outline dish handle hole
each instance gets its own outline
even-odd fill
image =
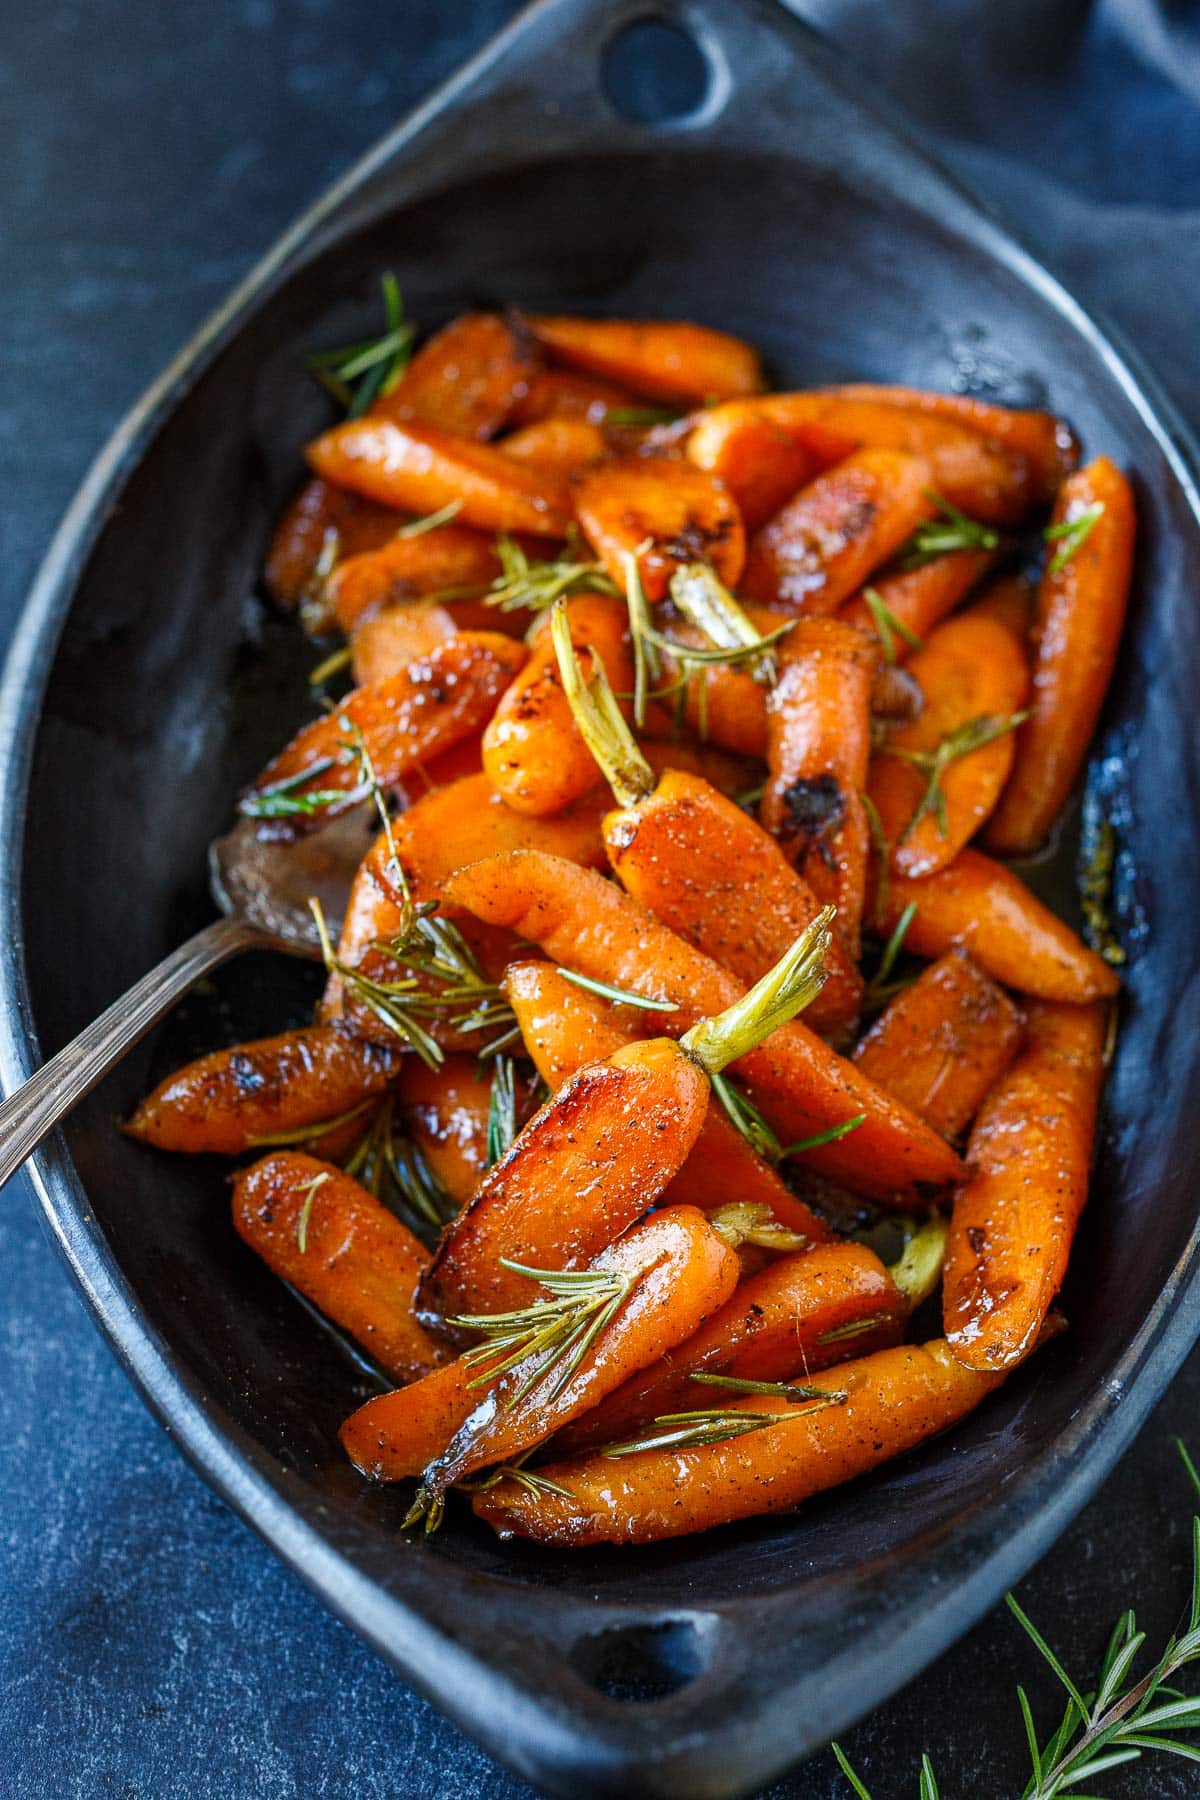
[[[684,27],[660,18],[646,17],[628,23],[610,40],[605,52],[601,80],[606,98],[622,118],[640,125],[666,125],[687,119],[699,111],[709,95],[714,73],[706,53]]]
[[[688,1686],[700,1675],[709,1660],[708,1636],[691,1619],[675,1619],[651,1623],[608,1627],[577,1640],[569,1656],[573,1668],[593,1689],[609,1698],[623,1701],[646,1702],[667,1698]]]

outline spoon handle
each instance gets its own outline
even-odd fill
[[[78,1101],[90,1091],[196,981],[240,951],[264,943],[264,935],[242,918],[226,917],[209,924],[164,959],[0,1104],[0,1187],[5,1183]]]

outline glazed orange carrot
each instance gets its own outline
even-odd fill
[[[502,1536],[520,1535],[563,1548],[607,1542],[642,1543],[688,1534],[739,1519],[792,1509],[810,1496],[861,1475],[956,1423],[1000,1383],[1002,1376],[963,1368],[941,1340],[929,1344],[886,1349],[813,1377],[811,1385],[828,1398],[825,1405],[756,1395],[730,1402],[730,1416],[766,1415],[770,1424],[701,1447],[648,1449],[615,1457],[599,1452],[539,1467],[540,1482],[532,1493],[508,1476],[474,1497],[473,1510]]]
[[[640,748],[655,775],[660,777],[667,769],[676,769],[701,777],[720,792],[732,797],[743,795],[758,785],[761,773],[758,757],[731,753],[713,744],[647,737],[641,741]]]
[[[596,787],[600,772],[578,729],[564,693],[550,633],[540,621],[527,664],[502,699],[483,736],[483,765],[498,793],[514,809],[534,815],[556,813]],[[633,686],[633,665],[627,642],[627,612],[623,601],[604,594],[581,594],[564,603],[573,643],[590,672],[594,660],[604,669],[611,686],[627,693]]]
[[[766,417],[808,442],[815,431],[818,443],[827,441],[831,431],[852,439],[858,445],[919,456],[929,465],[934,490],[939,496],[972,517],[990,524],[1018,523],[1037,501],[1037,489],[1026,457],[1017,450],[954,419],[871,400],[853,398],[833,392],[795,392],[762,396],[756,403]]]
[[[1019,573],[1002,577],[990,583],[972,604],[970,610],[972,616],[983,616],[996,620],[1012,632],[1028,654],[1033,617],[1034,595],[1028,580]]]
[[[729,334],[691,323],[671,321],[633,321],[536,315],[527,321],[540,343],[565,362],[633,389],[636,393],[665,401],[701,402],[757,392],[763,383],[757,354],[745,343]]]
[[[211,1053],[185,1065],[158,1085],[140,1104],[124,1128],[127,1134],[163,1150],[235,1155],[267,1138],[335,1120],[384,1093],[402,1065],[398,1046],[371,1044],[331,1025],[302,1028]]]
[[[560,858],[529,851],[481,860],[448,879],[446,897],[488,921],[514,929],[570,969],[646,997],[672,1001],[676,1011],[656,1015],[656,1026],[679,1032],[732,1004],[743,991],[736,979],[682,940],[611,883]],[[835,1053],[801,1022],[792,1021],[739,1061],[736,1070],[784,1143],[792,1143],[864,1115],[863,1123],[838,1140],[806,1152],[802,1160],[858,1192],[892,1201],[958,1179],[962,1165],[944,1141]]]
[[[404,520],[395,511],[316,478],[307,482],[278,522],[263,574],[266,587],[277,603],[288,608],[297,605],[310,590],[323,554],[333,553],[340,561],[377,548],[391,539]]]
[[[416,1144],[432,1174],[457,1207],[467,1203],[486,1169],[488,1124],[492,1077],[473,1056],[449,1056],[439,1068],[431,1069],[417,1057],[406,1057],[396,1092],[395,1110],[407,1136]]]
[[[868,635],[836,618],[801,619],[778,649],[780,675],[767,705],[767,775],[759,815],[820,901],[838,906],[838,932],[854,957],[858,952],[870,835],[862,799],[870,760],[872,684],[879,666],[879,650]]]
[[[1035,849],[1044,839],[1069,794],[1084,759],[1113,670],[1128,599],[1135,531],[1134,501],[1126,477],[1105,457],[1067,479],[1061,490],[1051,525],[1050,557],[1037,596],[1031,716],[1019,732],[1011,780],[988,830],[988,846],[1007,854]]]
[[[687,726],[705,745],[714,744],[745,759],[761,760],[765,754],[767,689],[739,665],[716,662],[689,671],[676,655],[660,649],[665,686],[684,683],[683,715]],[[670,640],[684,646],[711,650],[711,643],[700,630],[688,624],[671,621]]]
[[[357,689],[341,701],[336,711],[307,725],[267,767],[242,799],[242,811],[263,821],[263,833],[287,839],[320,826],[357,803],[368,792],[347,725],[359,733],[382,786],[389,787],[430,756],[476,734],[490,718],[502,693],[526,659],[525,647],[498,633],[461,633],[375,687]]]
[[[870,1077],[906,1103],[944,1137],[955,1140],[970,1123],[982,1101],[1015,1055],[1022,1037],[1023,1017],[1006,994],[960,952],[953,952],[928,966],[913,984],[896,995],[854,1051],[854,1060]]]
[[[1117,993],[1119,982],[1115,971],[1033,895],[1020,879],[1002,865],[968,847],[934,875],[921,880],[892,876],[881,906],[874,908],[874,927],[885,936],[893,930],[910,902],[916,909],[905,937],[905,945],[918,955],[932,958],[962,948],[995,980],[1037,998],[1081,1004]]]
[[[549,417],[526,426],[506,436],[498,447],[509,457],[569,476],[607,454],[608,444],[601,427],[585,417]]]
[[[281,1150],[238,1172],[233,1183],[233,1222],[240,1236],[271,1268],[360,1344],[377,1363],[402,1382],[422,1374],[444,1358],[442,1349],[419,1324],[412,1308],[416,1282],[430,1259],[420,1243],[392,1213],[343,1171],[299,1152]]]
[[[609,412],[636,408],[639,404],[637,396],[627,389],[600,377],[565,368],[544,368],[531,375],[526,393],[518,399],[510,422],[516,427],[523,427],[550,419],[582,418],[602,427]]]
[[[343,1423],[338,1436],[349,1459],[364,1476],[383,1481],[395,1481],[420,1474],[451,1440],[480,1401],[480,1389],[470,1386],[476,1371],[459,1357],[433,1369],[405,1387],[374,1397],[359,1408]]]
[[[1036,1003],[1030,1008],[1026,1049],[988,1096],[972,1130],[968,1153],[971,1175],[955,1197],[947,1253],[944,1293],[945,1330],[955,1357],[975,1370],[1006,1370],[1033,1349],[1049,1308],[1063,1280],[1075,1228],[1085,1202],[1098,1099],[1103,1079],[1107,1007]]]
[[[380,609],[417,598],[466,587],[485,587],[497,576],[500,566],[491,536],[472,527],[451,523],[405,538],[394,533],[385,545],[340,562],[325,584],[329,603],[340,627],[348,632]]]
[[[427,340],[413,356],[393,391],[374,400],[370,414],[398,422],[417,421],[466,438],[490,439],[505,427],[542,361],[534,343],[510,321],[494,313],[467,313],[457,318]]]
[[[789,503],[752,537],[741,586],[750,597],[792,613],[830,614],[911,536],[914,529],[933,509],[928,496],[933,477],[927,461],[894,450],[872,449],[857,452],[800,490]]]
[[[679,1345],[728,1300],[736,1284],[739,1266],[736,1257],[695,1207],[666,1207],[633,1227],[588,1265],[595,1282],[593,1294],[578,1288],[564,1297],[586,1321],[589,1307],[599,1310],[600,1329],[579,1358],[544,1352],[520,1360],[495,1383],[488,1382],[489,1371],[498,1366],[496,1351],[480,1345],[476,1368],[487,1395],[422,1477],[426,1494],[436,1496],[474,1470],[518,1457],[588,1410],[630,1377]],[[510,1359],[500,1350],[500,1364]]]
[[[611,578],[624,593],[626,582],[626,559],[635,553],[646,598],[654,603],[665,596],[671,574],[678,567],[701,560],[710,565],[728,588],[737,584],[745,558],[745,532],[737,506],[723,484],[707,472],[681,460],[630,457],[616,460],[585,472],[575,486],[575,503],[580,526]]]
[[[428,655],[459,632],[453,614],[430,600],[407,605],[391,606],[363,620],[352,632],[352,672],[356,687],[370,687],[403,672],[411,662]]]
[[[1066,422],[1045,411],[999,406],[968,395],[954,395],[883,384],[857,383],[838,386],[824,391],[848,400],[878,402],[960,423],[1022,455],[1031,474],[1031,498],[1035,504],[1048,504],[1078,461],[1078,444]]]
[[[872,762],[868,787],[896,872],[916,879],[946,866],[992,813],[1012,766],[1015,746],[1012,726],[1027,694],[1028,675],[1022,648],[1010,630],[993,618],[967,613],[939,625],[907,667],[924,695],[924,708],[916,719],[891,731]]]
[[[579,1418],[555,1439],[555,1457],[629,1438],[640,1433],[658,1415],[725,1404],[734,1393],[693,1380],[699,1374],[772,1382],[799,1380],[850,1357],[860,1357],[898,1341],[908,1316],[908,1306],[877,1254],[865,1246],[844,1241],[777,1258],[757,1274],[742,1282],[725,1305],[674,1351],[625,1382],[592,1411]]]
[[[747,531],[758,531],[818,470],[820,462],[809,446],[762,415],[752,403],[732,402],[697,415],[685,443],[687,459],[723,482],[737,503]],[[855,446],[847,439],[843,453],[849,455]]]
[[[644,1034],[647,1022],[657,1016],[621,1006],[580,988],[550,962],[521,962],[508,965],[503,985],[527,1050],[543,1080],[554,1090],[587,1063],[602,1060]],[[827,1224],[788,1189],[775,1169],[758,1154],[732,1124],[719,1103],[712,1098],[694,1147],[663,1195],[667,1202],[689,1202],[709,1213],[733,1202],[767,1207],[779,1223],[814,1245],[832,1236]]]
[[[335,426],[308,446],[308,461],[318,475],[373,500],[425,516],[457,501],[459,522],[488,530],[523,531],[550,537],[564,536],[571,517],[570,498],[563,478],[523,465],[490,445],[455,436],[433,426],[406,424],[365,416]]]
[[[905,631],[922,640],[978,583],[997,559],[994,551],[966,549],[938,555],[910,570],[882,571],[870,586],[876,604],[874,609],[860,594],[845,602],[838,615],[842,620],[877,634],[885,644],[893,661],[904,662],[914,647],[904,635]]]

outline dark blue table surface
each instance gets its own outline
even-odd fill
[[[529,1793],[434,1713],[311,1598],[183,1464],[113,1364],[41,1231],[30,1187],[21,1179],[0,1200],[0,1580],[0,1791],[27,1800],[44,1796],[429,1796],[507,1800]],[[215,7],[192,0],[7,0],[0,50],[5,145],[0,164],[5,280],[0,286],[0,639],[6,641],[57,517],[111,426],[171,353],[296,211],[516,9],[505,0],[476,0],[470,10],[419,0],[384,9],[365,0],[233,0]],[[1131,1603],[1153,1635],[1177,1624],[1187,1580],[1189,1496],[1171,1445],[1176,1432],[1199,1441],[1200,1357],[1195,1355],[1113,1478],[1019,1593],[1081,1680],[1094,1665],[1116,1611]],[[878,1800],[913,1792],[920,1751],[931,1751],[946,1795],[991,1800],[1020,1791],[1026,1770],[1014,1686],[1024,1680],[1047,1722],[1055,1705],[1034,1653],[1011,1619],[997,1613],[845,1741]],[[960,138],[962,165],[1012,203],[1023,192],[1001,155],[1011,147],[969,81],[959,82],[946,120],[947,44],[939,42],[914,85],[911,67],[889,66],[903,97]],[[1183,143],[1168,110],[1142,142],[1153,193],[1140,192],[1137,144],[1098,143],[1109,197],[1145,236],[1155,219],[1138,207],[1200,164],[1194,112]],[[1121,1796],[1182,1796],[1200,1790],[1186,1764],[1116,1772],[1104,1791]],[[824,1800],[849,1792],[826,1753],[772,1792]],[[1039,138],[1042,162],[1085,184],[1097,169],[1069,131]],[[867,55],[861,28],[871,9],[832,0],[811,7]],[[1153,303],[1124,270],[1127,320]],[[1077,236],[1066,258],[1084,285],[1095,272]],[[1131,75],[1100,43],[1100,75]],[[946,6],[970,27],[970,6]]]

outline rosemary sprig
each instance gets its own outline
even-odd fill
[[[848,1397],[847,1393],[818,1390],[818,1397],[788,1412],[763,1412],[747,1409],[700,1409],[657,1415],[652,1422],[653,1429],[643,1437],[618,1442],[601,1447],[597,1453],[611,1460],[647,1451],[701,1448],[802,1418],[830,1406],[844,1404]]]
[[[590,678],[585,679],[576,654],[565,604],[561,599],[552,608],[550,626],[563,689],[580,732],[621,806],[632,806],[648,796],[656,787],[656,778],[625,721],[599,659],[593,655]]]
[[[698,1372],[692,1374],[689,1379],[699,1384],[726,1389],[734,1393],[767,1395],[783,1399],[793,1403],[826,1397],[828,1390],[790,1382],[758,1380],[726,1375]]]
[[[598,561],[583,559],[573,553],[551,560],[532,560],[511,536],[501,532],[494,541],[502,571],[490,584],[441,590],[430,597],[434,602],[481,597],[486,605],[505,612],[524,610],[539,612],[550,608],[556,602],[585,592],[619,596],[619,590]]]
[[[493,1064],[486,1132],[486,1156],[489,1165],[496,1163],[507,1153],[517,1135],[517,1112],[514,1060],[507,1055],[497,1055]]]
[[[533,1446],[511,1462],[496,1465],[477,1476],[465,1479],[454,1485],[462,1492],[486,1492],[504,1480],[510,1480],[532,1493],[551,1493],[571,1498],[570,1489],[526,1466],[528,1458],[541,1446]]]
[[[896,637],[901,638],[914,652],[923,648],[920,636],[898,617],[886,604],[876,588],[869,585],[862,588],[862,597],[870,612],[880,641],[885,661],[888,665],[894,665],[896,660]]]
[[[347,1124],[378,1104],[375,1097],[371,1096],[339,1115],[283,1131],[269,1134],[249,1135],[246,1140],[248,1148],[283,1148],[309,1143]]]
[[[429,1166],[417,1145],[396,1132],[394,1097],[388,1094],[343,1163],[344,1169],[377,1198],[386,1199],[389,1190],[411,1212],[428,1225],[440,1229],[454,1210],[452,1200]]]
[[[305,1195],[297,1225],[296,1240],[301,1255],[307,1254],[307,1242],[309,1225],[316,1193],[330,1178],[328,1171],[321,1171],[295,1191]]]
[[[415,538],[451,522],[461,510],[463,503],[461,499],[454,499],[435,511],[413,518],[400,527],[395,534],[396,538],[406,540]]]
[[[1096,502],[1090,506],[1076,511],[1069,511],[1068,517],[1059,523],[1046,528],[1042,534],[1046,544],[1057,544],[1058,548],[1047,565],[1047,573],[1053,575],[1061,573],[1086,541],[1105,509],[1103,502]]]
[[[350,666],[353,659],[353,647],[347,644],[331,653],[320,661],[309,674],[308,679],[309,686],[315,689],[322,686],[334,676]]]
[[[943,838],[948,834],[947,808],[942,782],[947,771],[955,762],[1013,731],[1029,717],[1028,710],[1005,716],[986,714],[968,722],[947,735],[933,751],[915,751],[892,746],[885,747],[884,753],[907,762],[927,776],[927,783],[919,803],[900,838],[900,843],[906,842],[926,816],[932,813]]]
[[[574,985],[617,1003],[648,1011],[670,1012],[676,1010],[675,1003],[668,1000],[658,1000],[616,987],[560,965],[559,974]]]
[[[544,1399],[548,1405],[574,1375],[592,1343],[606,1328],[626,1298],[637,1276],[610,1270],[553,1271],[531,1268],[503,1257],[500,1266],[544,1286],[549,1296],[523,1308],[499,1314],[459,1315],[446,1321],[451,1327],[483,1333],[485,1341],[464,1351],[464,1362],[480,1369],[468,1386],[490,1385],[527,1361],[533,1365],[505,1402],[513,1406],[553,1373],[554,1379]]]
[[[877,808],[867,792],[861,791],[860,798],[867,820],[869,833],[876,860],[875,912],[881,919],[886,912],[890,891],[890,864],[892,849]]]
[[[636,427],[675,423],[686,415],[682,410],[666,406],[641,406],[619,407],[607,406],[603,416],[603,425],[618,427]]]
[[[790,1157],[814,1150],[841,1139],[860,1127],[865,1122],[866,1114],[860,1114],[800,1140],[784,1145],[755,1103],[723,1073],[710,1078],[715,1093],[730,1121],[756,1152],[770,1163],[777,1164]]]
[[[893,982],[889,980],[917,911],[917,902],[911,901],[906,904],[884,947],[878,966],[864,990],[862,1004],[864,1011],[876,1011],[883,1007],[897,994],[912,984],[906,978]]]
[[[380,337],[316,353],[307,357],[307,366],[317,379],[346,408],[348,417],[360,417],[376,399],[391,392],[399,381],[409,361],[416,334],[416,325],[405,321],[402,295],[394,274],[389,271],[380,277],[387,329]]]
[[[300,791],[307,783],[335,766],[337,758],[325,756],[293,776],[287,777],[243,798],[239,803],[239,811],[246,817],[261,819],[274,819],[315,816],[331,804],[345,798],[341,789]]]
[[[994,529],[972,519],[931,490],[926,490],[926,498],[932,502],[941,517],[925,521],[918,527],[901,553],[901,568],[908,571],[944,554],[965,550],[989,551],[999,546],[999,535]]]

